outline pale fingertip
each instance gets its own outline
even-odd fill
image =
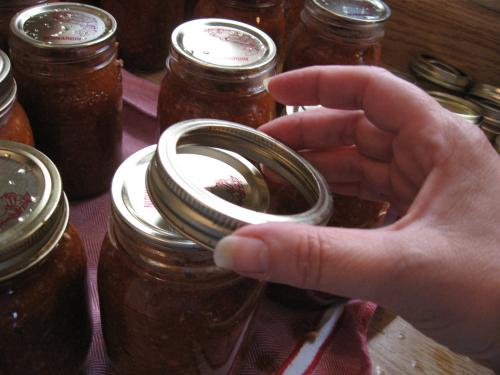
[[[214,252],[214,261],[217,266],[226,269],[233,270],[240,273],[249,274],[262,274],[267,272],[268,268],[268,249],[264,242],[257,239],[237,236],[227,236],[218,242]]]

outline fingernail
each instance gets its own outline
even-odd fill
[[[271,79],[271,77],[267,77],[269,78],[264,78],[263,80],[263,84],[265,88],[266,91],[269,92],[268,86]]]
[[[214,256],[214,262],[219,267],[233,270],[240,273],[251,274],[265,273],[268,269],[268,250],[266,244],[258,239],[238,236],[228,236],[219,241],[215,249]]]

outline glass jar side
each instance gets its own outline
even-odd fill
[[[114,241],[113,236],[108,233],[102,245],[98,271],[98,282],[104,337],[114,370],[123,375],[143,373],[158,375],[166,372],[197,374],[228,374],[238,360],[238,354],[243,346],[263,288],[262,283],[232,274],[225,276],[205,274],[199,279],[200,273],[192,274],[188,264],[178,268],[172,263],[169,274],[160,274],[147,269],[132,258],[120,244]]]
[[[113,174],[120,161],[121,155],[121,131],[120,114],[122,107],[122,93],[121,62],[114,55],[105,65],[87,69],[83,72],[74,71],[70,74],[65,74],[65,65],[53,63],[49,71],[33,71],[33,64],[25,65],[25,58],[12,53],[12,61],[18,86],[19,99],[29,116],[38,148],[48,155],[55,163],[61,173],[66,193],[72,198],[93,195],[104,191],[109,188]]]
[[[0,354],[0,373],[14,375],[36,374],[41,375],[79,375],[90,345],[91,335],[90,318],[87,303],[86,280],[86,258],[80,238],[74,227],[69,224],[63,236],[47,258],[31,268],[12,278],[0,282],[0,341],[3,345]]]
[[[263,79],[271,75],[273,71],[265,72],[254,77],[241,75],[230,79],[212,72],[208,74],[202,70],[178,60],[174,57],[170,56],[167,61],[167,70],[161,85],[158,103],[158,115],[161,131],[180,121],[195,118],[211,118],[237,122],[255,128],[271,120],[276,117],[276,105],[274,99],[263,87]]]
[[[123,59],[125,67],[132,70],[148,72],[162,70],[165,66],[165,62],[169,49],[171,32],[183,21],[185,0],[172,0],[168,1],[160,0],[101,0],[101,7],[109,12],[116,18],[118,25],[119,56]]]
[[[34,138],[30,123],[26,113],[18,101],[15,101],[11,108],[6,112],[4,116],[0,117],[0,139],[13,141],[26,144],[32,146],[34,145]]]
[[[316,30],[311,28],[302,21],[291,31],[291,34],[284,67],[285,71],[316,65],[381,65],[381,39],[369,42],[357,43],[356,41],[345,38],[333,38],[322,34]]]

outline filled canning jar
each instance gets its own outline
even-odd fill
[[[69,206],[63,191],[60,177],[55,166],[46,156],[29,146],[9,141],[0,141],[0,262],[0,368],[0,374],[19,375],[33,374],[42,375],[79,375],[90,344],[91,332],[86,291],[86,258],[79,235],[69,222]]]
[[[112,367],[117,374],[126,375],[146,374],[150,375],[177,374],[226,374],[234,370],[265,284],[216,267],[212,258],[212,252],[181,235],[166,222],[151,202],[146,189],[146,171],[155,153],[156,146],[150,146],[129,157],[117,170],[112,184],[112,212],[107,235],[102,246],[98,271],[98,284],[104,336]],[[233,154],[210,148],[188,146],[181,149],[179,165],[207,188],[222,196],[244,205],[262,204],[266,202],[266,190],[262,188],[260,175],[254,166]],[[252,187],[258,189],[260,199],[252,201],[245,198],[244,193]],[[187,220],[197,221],[197,217],[185,216]],[[237,167],[232,167],[222,160],[228,161]]]
[[[390,17],[390,10],[386,4],[380,0],[345,1],[323,0],[306,0],[301,15],[301,21],[292,31],[285,61],[285,71],[315,65],[328,65],[332,64],[347,65],[379,65],[381,61],[381,43],[384,33],[384,22]]]
[[[0,2],[0,49],[4,51],[8,51],[8,38],[9,32],[10,22],[13,16],[18,12],[26,8],[37,5],[42,4],[47,2],[47,0],[4,0]]]
[[[184,23],[175,29],[172,35],[172,42],[169,56],[167,60],[167,71],[161,85],[158,103],[158,118],[162,130],[179,121],[198,118],[210,118],[234,121],[255,128],[274,118],[276,113],[275,101],[265,89],[263,81],[274,74],[276,61],[276,47],[271,38],[258,29],[244,23],[223,19],[199,19]]]
[[[73,3],[52,3],[31,8],[20,13],[12,21],[10,38],[11,58],[19,91],[19,100],[28,113],[38,147],[52,159],[61,173],[66,192],[70,198],[87,196],[103,192],[109,188],[113,174],[120,161],[122,132],[119,115],[122,107],[121,63],[116,59],[117,47],[115,40],[116,22],[110,14],[92,6]]]
[[[101,0],[101,7],[109,12],[117,19],[118,27],[119,57],[124,60],[124,67],[131,70],[149,72],[161,70],[165,67],[165,60],[168,54],[171,34],[175,27],[183,22],[185,7],[185,0]]]
[[[11,64],[9,58],[4,52],[0,50],[0,139],[14,141],[34,146],[33,134],[30,123],[24,110],[17,100],[17,86],[12,74]]]
[[[194,13],[195,18],[224,18],[239,21],[257,27],[271,37],[275,43],[277,48],[277,56],[278,66],[281,66],[284,56],[285,18],[284,0],[199,0]]]

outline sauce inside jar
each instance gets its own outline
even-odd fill
[[[276,61],[276,48],[274,42],[265,34],[259,30],[243,23],[221,19],[201,19],[188,22],[178,27],[172,35],[172,44],[170,54],[167,60],[167,71],[161,85],[158,103],[158,115],[161,129],[163,130],[180,121],[195,118],[213,118],[237,122],[255,128],[274,118],[276,113],[274,100],[264,87],[263,80],[274,73]]]
[[[0,141],[0,244],[0,340],[2,347],[0,354],[0,373],[12,375],[36,374],[41,375],[76,375],[80,373],[90,344],[91,332],[86,290],[86,259],[82,243],[76,230],[68,223],[69,213],[68,203],[62,191],[60,178],[54,165],[44,155],[32,148],[15,142]]]
[[[45,5],[31,8],[19,14],[12,24],[11,45],[11,57],[19,90],[19,99],[29,116],[38,148],[47,154],[56,164],[63,178],[66,192],[72,199],[101,193],[109,188],[113,174],[121,158],[121,130],[120,115],[122,104],[121,62],[116,59],[117,47],[115,41],[116,22],[111,15],[95,7],[71,3],[62,12],[57,4]],[[39,30],[44,25],[45,29]]]

